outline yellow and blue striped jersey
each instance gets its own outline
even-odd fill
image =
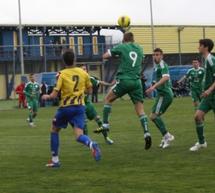
[[[54,89],[59,92],[60,90],[61,94],[61,97],[60,106],[63,107],[71,105],[84,105],[84,91],[92,86],[89,75],[82,69],[77,67],[73,67],[71,68],[67,68],[59,72],[57,83],[55,88]]]

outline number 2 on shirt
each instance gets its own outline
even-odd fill
[[[129,51],[129,56],[132,61],[133,61],[132,66],[132,67],[136,67],[135,66],[137,59],[137,53],[133,51],[131,51],[130,53]]]
[[[78,75],[74,75],[72,78],[72,79],[75,83],[73,91],[76,92],[80,91],[78,89],[79,80],[79,76]]]

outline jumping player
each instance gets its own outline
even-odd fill
[[[121,97],[126,94],[129,95],[134,105],[137,114],[139,118],[144,131],[145,149],[149,149],[151,146],[151,136],[149,132],[148,125],[148,120],[143,107],[143,93],[141,81],[140,76],[143,57],[143,50],[139,45],[134,42],[134,38],[133,33],[129,32],[124,34],[123,43],[118,45],[112,49],[107,51],[103,56],[103,59],[107,59],[111,57],[120,57],[120,63],[118,71],[116,77],[116,83],[113,87],[108,93],[105,98],[105,102],[103,112],[103,128],[109,128],[109,117],[111,110],[112,104],[116,99]]]

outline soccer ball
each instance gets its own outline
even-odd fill
[[[118,25],[123,28],[129,27],[130,23],[130,17],[126,16],[122,16],[120,17],[119,17],[118,21]]]

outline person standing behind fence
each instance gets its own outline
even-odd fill
[[[21,108],[21,107],[26,108],[26,101],[24,93],[25,84],[22,80],[21,84],[18,85],[15,90],[16,94],[20,95],[19,96],[18,101],[18,107]]]
[[[42,96],[46,94],[47,94],[48,90],[48,86],[45,82],[41,82],[43,83],[40,85],[40,107],[45,107],[45,102],[46,101],[42,100]]]
[[[93,84],[92,91],[92,103],[98,103],[98,96],[99,86],[100,86],[98,78],[90,76],[92,77],[90,78],[95,80],[93,82],[99,83],[97,84]]]

